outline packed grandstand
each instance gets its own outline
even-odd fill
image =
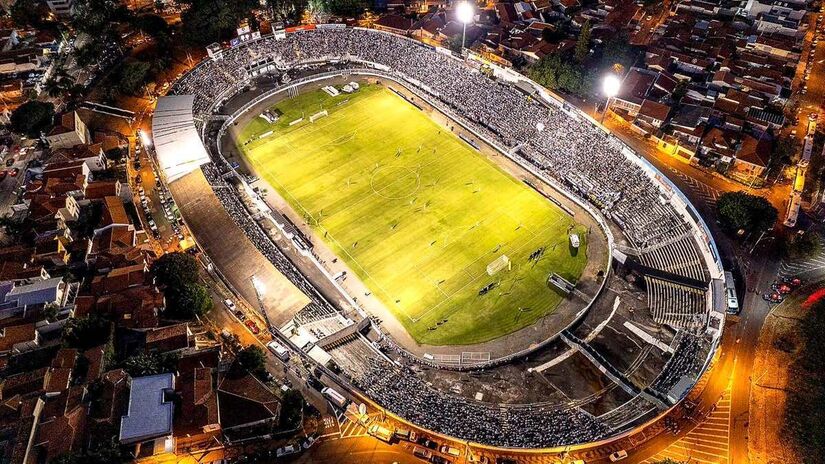
[[[303,275],[255,218],[230,180],[232,170],[218,152],[209,123],[227,120],[221,105],[260,75],[277,75],[276,90],[293,86],[314,69],[341,74],[367,72],[401,83],[495,147],[516,158],[571,197],[596,209],[621,236],[616,236],[615,258],[636,260],[643,273],[650,324],[662,327],[663,360],[655,375],[642,379],[625,369],[590,337],[573,329],[558,334],[566,346],[606,369],[606,376],[625,393],[620,405],[600,414],[587,411],[576,402],[537,402],[533,404],[501,404],[477,401],[434,386],[416,374],[424,361],[409,354],[388,337],[370,343],[363,337],[349,338],[328,349],[344,377],[357,391],[401,417],[423,427],[469,441],[503,447],[542,448],[584,443],[608,438],[658,414],[683,399],[708,366],[718,342],[724,317],[719,305],[722,271],[712,238],[687,200],[660,174],[620,142],[583,115],[557,101],[525,79],[520,84],[504,78],[492,78],[447,52],[392,34],[356,28],[308,28],[266,37],[218,51],[181,78],[171,90],[174,95],[193,95],[192,120],[213,158],[200,167],[225,209],[263,255],[313,301],[294,318],[299,325],[334,315],[339,309],[319,293],[309,278]],[[598,326],[597,316],[585,323]],[[163,147],[158,144],[158,157],[164,157]]]

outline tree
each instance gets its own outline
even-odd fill
[[[127,358],[124,364],[124,369],[130,376],[135,377],[154,375],[170,372],[174,372],[177,368],[178,359],[178,355],[173,353],[143,353]]]
[[[116,30],[118,23],[131,20],[131,14],[127,8],[122,3],[117,0],[78,0],[75,4],[75,13],[73,17],[73,26],[78,30],[89,34],[95,37],[99,40],[103,37],[107,40],[119,41],[119,35]]]
[[[577,63],[582,64],[587,57],[590,49],[591,27],[590,21],[588,19],[582,27],[577,40],[574,57]]]
[[[544,57],[531,67],[528,71],[528,76],[545,87],[555,90],[560,90],[581,96],[586,95],[589,91],[592,84],[591,79],[580,64],[574,63],[566,56],[562,54],[552,54]]]
[[[167,287],[164,292],[166,299],[166,306],[165,315],[173,319],[182,320],[187,320],[205,314],[213,305],[212,299],[206,287],[197,283],[190,283],[180,287]]]
[[[306,7],[306,0],[268,0],[267,3],[276,21],[282,21],[287,24],[294,24],[299,22]]]
[[[47,23],[44,19],[47,15],[48,9],[44,3],[36,0],[18,0],[10,7],[10,15],[12,20],[16,25],[22,27],[27,26],[42,30]]]
[[[801,259],[813,256],[819,253],[821,249],[821,243],[818,235],[814,232],[805,232],[796,234],[788,239],[784,243],[784,250],[786,257],[793,259]]]
[[[160,258],[152,263],[150,270],[154,276],[157,284],[165,286],[178,287],[188,284],[197,282],[199,278],[199,270],[197,262],[191,255],[179,252],[165,254]]]
[[[55,113],[55,109],[53,104],[49,102],[42,102],[34,100],[24,103],[13,111],[10,118],[11,129],[16,133],[33,138],[39,137],[41,133],[46,131],[51,128]]]
[[[282,396],[282,406],[279,427],[283,430],[291,430],[299,426],[302,418],[302,414],[305,402],[301,394],[296,390],[290,389]]]
[[[362,13],[366,8],[368,6],[366,0],[324,0],[326,5],[326,11],[337,16],[348,16],[346,17],[356,16]]]
[[[791,163],[793,156],[797,153],[798,147],[798,143],[796,138],[789,135],[785,135],[777,138],[772,147],[772,151],[769,164],[773,167],[783,163],[787,164]]]
[[[97,315],[91,315],[80,318],[71,318],[65,325],[62,336],[65,345],[71,348],[75,348],[80,350],[84,350],[104,344],[108,342],[111,334],[111,322]]]
[[[717,200],[716,210],[722,228],[730,233],[741,233],[738,231],[753,232],[761,232],[772,228],[778,217],[778,213],[775,207],[768,202],[764,197],[749,194],[743,191],[723,193]]]
[[[265,366],[266,357],[264,351],[259,347],[254,345],[250,345],[238,352],[237,359],[238,361],[243,368],[250,373],[259,377],[266,372]]]
[[[207,45],[213,42],[227,40],[233,36],[243,19],[253,19],[252,9],[256,7],[257,2],[253,0],[182,0],[182,3],[188,4],[188,9],[181,16],[183,35],[194,45]]]
[[[151,66],[148,62],[134,61],[126,64],[120,69],[118,87],[121,92],[128,95],[138,95],[148,79]]]
[[[460,53],[462,49],[463,43],[462,45],[463,39],[462,35],[457,34],[449,39],[448,38],[447,44],[448,48],[452,51],[456,53]]]
[[[603,71],[611,70],[620,74],[623,69],[627,68],[633,65],[636,59],[637,54],[637,50],[631,46],[625,34],[617,34],[607,39],[602,48],[599,68]]]

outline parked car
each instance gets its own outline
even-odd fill
[[[237,318],[242,322],[243,322],[246,320],[246,316],[245,315],[242,311],[238,310],[237,309],[234,313]]]
[[[256,335],[260,333],[260,329],[259,328],[255,322],[251,320],[246,320],[245,325],[249,328],[252,333]]]
[[[624,450],[619,450],[609,455],[609,460],[612,462],[616,462],[624,459],[628,457],[628,453]]]
[[[234,312],[236,309],[236,305],[229,299],[225,299],[224,302],[225,305],[229,310]]]

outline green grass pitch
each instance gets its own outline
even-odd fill
[[[438,345],[461,345],[485,342],[529,325],[555,310],[562,298],[546,281],[553,271],[575,282],[586,265],[586,230],[554,204],[507,173],[403,99],[381,85],[363,85],[358,92],[331,97],[319,89],[279,103],[280,119],[271,125],[258,116],[243,127],[236,142],[257,173],[275,188],[385,304],[419,343]],[[504,254],[510,263],[490,276],[486,267]],[[572,227],[583,240],[578,253],[570,249],[568,234]],[[311,123],[308,118],[324,109],[330,114]],[[288,125],[303,116],[303,122]]]

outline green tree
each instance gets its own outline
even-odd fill
[[[118,23],[131,20],[131,14],[124,4],[117,0],[79,0],[75,2],[75,13],[73,17],[73,26],[78,30],[91,35],[98,40],[103,39],[119,42],[119,35],[116,30]]]
[[[778,217],[778,213],[775,207],[763,197],[749,194],[743,191],[723,193],[717,200],[716,210],[721,227],[729,233],[739,233],[740,230],[746,232],[761,232],[772,228]]]
[[[281,21],[287,24],[294,24],[299,22],[303,13],[306,8],[307,4],[306,0],[267,0],[267,4],[271,11],[276,21]]]
[[[142,61],[134,61],[126,64],[120,69],[118,87],[123,94],[132,95],[139,95],[148,79],[151,66],[150,64]]]
[[[301,394],[296,390],[290,389],[282,396],[282,406],[279,427],[283,430],[291,430],[299,426],[302,418],[302,413],[304,408],[305,402]]]
[[[368,5],[365,0],[324,0],[326,5],[326,11],[337,16],[356,16],[362,13]]]
[[[582,64],[589,55],[591,34],[591,25],[589,20],[587,20],[582,27],[577,40],[574,57],[577,63]]]
[[[191,283],[178,287],[167,287],[164,292],[166,299],[166,304],[165,315],[173,319],[182,320],[187,320],[205,314],[213,305],[212,299],[206,287],[197,283]]]
[[[33,27],[37,29],[42,29],[46,24],[45,18],[48,12],[48,8],[43,2],[35,0],[16,0],[10,9],[10,15],[13,22],[18,26],[22,27],[26,26]]]
[[[199,267],[197,262],[191,255],[179,252],[165,254],[152,263],[150,270],[154,276],[157,284],[164,286],[177,287],[192,283],[196,283],[199,278]]]
[[[177,369],[177,364],[180,357],[176,354],[172,353],[142,353],[125,359],[123,367],[130,376],[137,377],[173,372]]]
[[[789,135],[783,135],[775,139],[772,149],[770,160],[770,165],[773,167],[782,164],[790,164],[793,158],[799,150],[798,140],[794,137]]]
[[[237,28],[244,19],[253,19],[252,9],[257,6],[257,2],[253,0],[181,0],[184,4],[188,5],[188,9],[181,16],[183,36],[195,45],[207,45],[213,42],[227,40],[234,35]]]
[[[66,346],[82,350],[89,349],[107,343],[111,335],[111,322],[97,315],[92,315],[80,318],[71,318],[66,324],[63,330],[63,341]]]
[[[537,63],[528,69],[528,76],[545,87],[555,90],[560,90],[581,96],[586,95],[589,91],[592,84],[587,74],[579,64],[570,62],[569,58],[561,54],[552,54],[544,57]]]
[[[602,71],[611,70],[619,72],[632,66],[636,60],[638,52],[629,42],[626,34],[617,34],[607,39],[604,44],[601,51],[600,67]]]
[[[11,129],[16,133],[33,138],[40,136],[41,132],[45,132],[51,128],[55,114],[55,109],[53,104],[49,102],[42,102],[34,100],[24,103],[13,111],[10,118]]]
[[[266,372],[265,369],[266,356],[264,352],[260,347],[254,345],[250,345],[238,352],[237,360],[246,371],[260,377]]]
[[[463,40],[462,35],[458,34],[448,39],[447,43],[447,47],[451,50],[456,53],[460,53],[462,49],[462,42]]]

